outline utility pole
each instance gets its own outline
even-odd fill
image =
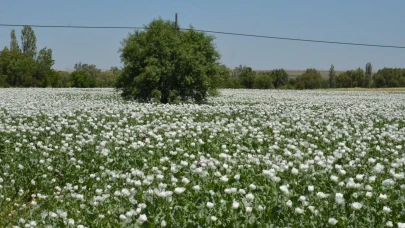
[[[178,27],[178,16],[176,12],[175,14],[175,28],[177,31]]]

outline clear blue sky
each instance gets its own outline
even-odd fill
[[[57,1],[53,0],[29,1],[2,0],[0,10],[0,23],[22,24],[70,25],[115,26],[143,26],[155,18],[172,19],[177,11],[180,25],[187,28],[190,24],[199,29],[297,38],[405,46],[405,0],[341,0],[337,1],[317,0],[280,0],[276,1],[264,0],[195,1],[177,0],[165,1],[81,0]],[[372,62],[374,70],[384,67],[405,67],[405,49],[393,49],[336,45],[300,42],[220,35],[218,34],[215,41],[218,49],[222,56],[221,61],[231,68],[240,64],[250,66],[255,69],[272,69],[276,68],[295,69],[305,69],[311,67],[319,69],[328,69],[332,63],[336,69],[343,70],[364,67],[367,62]],[[53,49],[55,63],[54,68],[60,69],[71,68],[79,61],[96,65],[100,68],[107,69],[111,66],[121,66],[118,50],[121,41],[131,30],[114,30],[43,28],[34,28],[37,38],[38,49],[46,46]],[[11,27],[0,27],[0,48],[9,44]],[[16,27],[17,36],[20,37],[21,27]]]

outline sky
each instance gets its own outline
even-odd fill
[[[199,1],[173,0],[169,1],[139,0],[135,1],[113,0],[72,0],[66,1],[44,0],[39,1],[25,0],[2,0],[0,11],[0,24],[78,25],[83,26],[126,26],[141,27],[158,18],[173,20],[177,12],[180,27],[185,28],[191,25],[197,29],[271,36],[345,42],[405,46],[405,15],[405,0],[341,0],[337,1],[315,0],[243,0],[209,0]],[[215,44],[221,56],[221,62],[232,68],[243,64],[257,70],[269,70],[279,68],[291,70],[303,70],[309,68],[326,70],[333,64],[336,70],[347,70],[365,66],[366,62],[371,62],[375,71],[384,67],[396,67],[405,68],[405,49],[382,48],[301,42],[215,34]],[[102,69],[108,69],[112,66],[122,66],[118,50],[121,46],[121,41],[135,31],[130,29],[99,29],[33,28],[36,33],[38,50],[44,47],[52,49],[55,62],[54,69],[70,69],[78,62],[93,64]],[[0,47],[8,46],[10,42],[10,32],[14,28],[19,39],[22,27],[0,27]]]

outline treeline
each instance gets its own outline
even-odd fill
[[[401,87],[405,87],[405,69],[401,68],[384,68],[379,70],[373,74],[371,63],[367,63],[364,70],[361,67],[354,70],[348,70],[337,74],[332,64],[330,68],[328,77],[323,77],[319,71],[313,68],[309,68],[301,75],[294,77],[289,76],[286,70],[282,69],[274,69],[273,71],[263,72],[258,72],[247,66],[243,66],[241,65],[233,69],[227,69],[227,72],[222,75],[219,87],[222,88],[236,88],[259,89],[302,89],[335,88],[352,88],[356,87],[369,88]]]
[[[60,87],[89,88],[95,88],[99,87],[110,88],[114,87],[117,79],[122,70],[117,67],[111,67],[108,71],[103,71],[97,68],[96,65],[88,64],[84,64],[80,63],[74,65],[74,71],[70,73],[61,71],[57,72],[60,76]]]
[[[291,87],[291,81],[287,72],[283,69],[276,69],[270,72],[255,72],[252,68],[245,66],[240,65],[234,69],[230,70],[222,75],[219,85],[220,88],[236,88],[259,89],[287,88]]]
[[[6,46],[0,53],[0,87],[70,87],[83,88],[106,87],[115,87],[117,79],[123,71],[117,67],[112,67],[106,71],[99,70],[95,65],[78,62],[80,63],[75,64],[73,72],[56,71],[52,68],[54,64],[52,53],[52,49],[44,47],[38,51],[36,44],[37,40],[34,32],[30,26],[24,26],[21,32],[21,46],[19,43],[16,36],[15,30],[12,30],[10,36],[11,39],[9,47]],[[258,72],[247,66],[239,66],[231,70],[223,65],[218,76],[218,88],[225,88],[270,89],[306,89],[329,88],[348,88],[355,87],[372,88],[395,87],[405,87],[405,69],[401,68],[384,68],[379,70],[373,74],[371,63],[367,63],[364,69],[358,68],[354,70],[350,70],[337,74],[334,69],[333,64],[330,68],[328,77],[322,77],[319,71],[312,68],[307,70],[302,74],[296,77],[290,77],[285,69],[277,69],[267,72]]]
[[[54,64],[52,53],[52,49],[45,47],[37,51],[37,40],[34,32],[30,26],[24,26],[21,32],[21,48],[17,39],[15,30],[12,30],[10,35],[11,39],[9,48],[6,46],[0,53],[0,87],[76,87],[81,88],[104,87],[114,87],[117,78],[121,71],[118,67],[113,67],[109,70],[105,71],[98,69],[95,65],[79,63],[75,64],[73,72],[56,71],[52,68]]]

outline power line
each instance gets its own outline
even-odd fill
[[[0,27],[21,27],[26,26],[42,28],[70,28],[89,29],[146,29],[143,27],[139,27],[121,26],[86,26],[68,25],[32,25],[24,24],[26,25],[20,24],[0,24]]]
[[[359,43],[347,42],[331,41],[319,40],[296,38],[282,37],[274,36],[270,36],[250,34],[241,33],[227,32],[207,30],[195,29],[195,31],[218,34],[239,36],[272,39],[293,41],[317,43],[334,44],[344,45],[359,46],[373,47],[388,48],[405,49],[405,46],[389,45],[373,44]],[[65,28],[88,29],[131,29],[144,30],[144,27],[120,26],[89,26],[67,25],[34,25],[12,24],[0,24],[0,27],[21,27],[26,26],[42,28]],[[184,28],[178,28],[181,30],[191,30]]]
[[[270,39],[287,40],[292,41],[311,42],[316,43],[337,44],[343,45],[362,46],[374,47],[389,48],[394,48],[405,49],[405,46],[388,45],[372,44],[358,43],[346,42],[330,41],[318,40],[306,39],[296,38],[280,37],[272,36],[256,35],[239,33],[225,32],[216,31],[202,30],[197,30],[195,31],[199,31],[208,33],[212,33],[223,34],[241,36],[249,37],[264,38]]]

